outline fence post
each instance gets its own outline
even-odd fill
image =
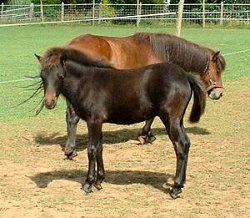
[[[98,24],[102,23],[101,22],[102,16],[102,2],[99,3],[98,17]]]
[[[64,2],[62,2],[61,5],[61,22],[64,22]]]
[[[184,0],[180,0],[178,6],[177,25],[176,23],[177,29],[176,35],[179,36],[181,35],[181,29],[182,19],[184,4]]]
[[[1,19],[3,16],[4,4],[2,1],[1,6]]]
[[[205,15],[206,17],[205,12],[206,12],[205,9],[206,11],[205,6],[205,0],[203,0],[202,7],[202,18],[203,28],[205,28]]]
[[[249,16],[249,12],[247,10],[247,23],[248,25],[250,20]]]
[[[142,2],[141,4],[140,0],[137,0],[137,13],[136,26],[139,27],[140,21],[141,19],[140,14],[141,16]]]
[[[93,2],[92,6],[93,4],[92,9],[92,25],[94,25],[95,21],[94,22],[95,16],[95,0],[93,0]]]
[[[223,16],[224,4],[225,3],[221,2],[221,6],[220,17],[220,25],[223,25],[223,18],[224,20]]]
[[[30,15],[29,13],[30,22],[33,18],[34,12],[34,3],[31,3],[30,6]]]
[[[42,0],[40,0],[40,8],[41,18],[42,24],[44,21],[44,17],[43,8],[43,4]]]

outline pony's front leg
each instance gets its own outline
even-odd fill
[[[102,142],[98,150],[97,155],[97,177],[95,182],[94,185],[98,190],[102,189],[101,182],[102,184],[102,182],[105,178],[105,173],[103,161],[103,149]]]
[[[76,146],[76,135],[77,125],[80,119],[75,113],[75,112],[72,106],[67,101],[66,121],[67,123],[67,139],[65,148],[64,152],[66,156],[69,159],[73,159],[76,155],[77,157]]]
[[[178,198],[180,193],[182,192],[182,189],[186,180],[186,172],[187,166],[188,156],[190,145],[190,141],[188,137],[185,132],[184,128],[181,121],[180,125],[177,125],[170,130],[171,133],[170,138],[174,146],[174,148],[176,155],[177,160],[176,165],[176,172],[174,184],[169,194],[174,199]]]
[[[139,132],[138,136],[138,140],[139,140],[141,144],[151,143],[156,140],[156,137],[152,134],[151,130],[151,126],[154,120],[154,118],[153,118],[149,120],[146,120],[145,124],[141,130]]]
[[[101,122],[97,119],[91,119],[87,121],[88,131],[88,144],[87,148],[88,156],[88,162],[89,162],[88,166],[88,170],[87,177],[84,184],[82,185],[82,189],[87,193],[93,192],[92,191],[92,185],[97,181],[102,177],[102,171],[103,173],[103,178],[104,176],[104,172],[103,163],[99,164],[101,160],[102,163],[102,159],[100,160],[99,155],[100,155],[100,151],[102,151],[102,122]],[[98,169],[97,180],[95,175],[96,161],[97,163]]]

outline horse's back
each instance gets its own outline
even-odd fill
[[[111,49],[109,44],[103,37],[99,36],[91,35],[92,34],[87,34],[85,35],[81,35],[71,40],[67,45],[68,46],[71,48],[73,48],[79,50],[88,54],[91,56],[95,57],[99,57],[105,59],[109,61],[111,58]]]
[[[146,38],[139,40],[133,36],[123,37],[115,37],[101,36],[86,34],[87,35],[82,35],[75,38],[70,41],[67,45],[73,48],[89,54],[94,57],[99,57],[109,61],[113,64],[113,66],[119,69],[133,69],[161,62],[157,56],[153,53],[148,39]]]

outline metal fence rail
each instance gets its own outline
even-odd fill
[[[177,18],[178,4],[112,4],[72,4],[44,5],[36,5],[32,4],[28,5],[4,5],[2,2],[1,6],[0,17],[0,25],[18,25],[40,23],[74,22],[84,21],[93,23],[112,22],[117,24],[130,23],[135,23],[138,25],[141,23],[151,24],[156,22],[161,23],[175,23]],[[208,4],[204,5],[200,4],[185,4],[183,14],[183,22],[193,24],[191,23],[196,23],[204,25],[210,23],[223,25],[224,24],[232,23],[241,24],[250,24],[250,4],[222,4]]]

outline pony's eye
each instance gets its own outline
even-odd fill
[[[63,80],[64,76],[63,74],[59,74],[58,76],[61,80],[62,78]]]

